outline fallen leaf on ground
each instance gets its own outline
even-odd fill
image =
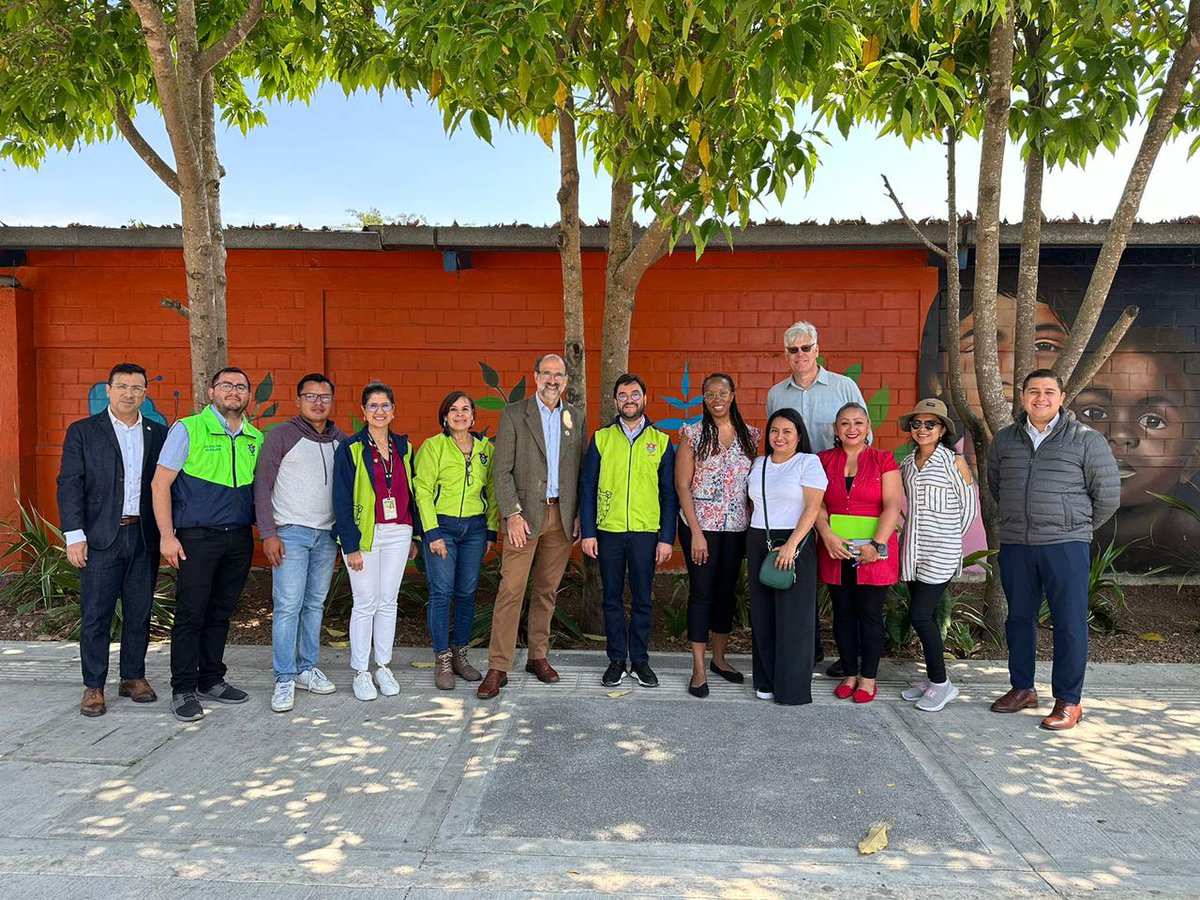
[[[1163,635],[1156,633],[1144,633],[1139,635],[1140,640],[1155,642],[1160,642],[1164,640]]]
[[[584,633],[581,635],[586,639],[590,641],[597,642],[606,642],[608,638],[604,635],[599,635]]]
[[[863,855],[870,855],[885,849],[888,845],[888,838],[887,831],[890,823],[883,822],[872,825],[864,839],[858,843],[858,852]]]
[[[616,691],[612,692],[609,692],[605,695],[610,698],[619,698],[624,696],[630,693],[629,691]]]
[[[346,649],[349,645],[348,641],[331,641],[326,645],[332,648],[339,649]]]
[[[411,667],[419,669],[432,669],[435,664],[431,661],[422,660],[418,661],[413,661],[410,663]]]

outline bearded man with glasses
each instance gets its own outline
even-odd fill
[[[167,563],[178,569],[175,617],[171,632],[172,710],[179,721],[195,721],[205,716],[200,697],[227,705],[246,702],[247,693],[226,683],[223,658],[230,618],[244,587],[252,561],[255,516],[253,482],[264,435],[244,418],[252,390],[247,374],[237,367],[226,367],[214,374],[208,394],[210,404],[201,413],[178,420],[171,428],[162,449],[152,483],[153,507],[161,535],[160,548]]]
[[[767,400],[767,419],[780,409],[789,408],[796,410],[802,418],[810,441],[812,453],[819,453],[834,447],[834,423],[838,410],[848,403],[855,403],[866,409],[866,402],[857,384],[847,376],[829,371],[817,361],[820,353],[816,326],[808,322],[800,321],[790,326],[783,335],[784,355],[791,370],[790,376],[769,389]],[[818,609],[815,636],[815,664],[824,659]],[[825,673],[831,677],[844,678],[843,663],[839,659]]]

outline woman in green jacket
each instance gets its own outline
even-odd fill
[[[425,440],[416,458],[414,488],[424,537],[423,548],[429,593],[428,623],[434,654],[435,685],[441,689],[454,689],[456,675],[467,681],[479,681],[482,675],[468,661],[467,650],[474,620],[475,596],[483,558],[496,540],[498,513],[492,486],[493,448],[490,440],[471,431],[475,423],[475,402],[463,391],[453,391],[441,402],[438,415],[443,431]],[[453,605],[453,637],[451,641],[450,616]]]

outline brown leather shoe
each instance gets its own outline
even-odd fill
[[[1069,704],[1064,701],[1056,699],[1052,713],[1041,721],[1040,727],[1047,730],[1056,731],[1066,730],[1074,727],[1083,717],[1082,705],[1076,704]]]
[[[103,716],[106,712],[106,706],[103,689],[101,688],[85,688],[80,705],[80,713],[85,716],[92,717]]]
[[[480,685],[477,691],[477,696],[481,699],[490,699],[496,697],[499,693],[501,688],[507,685],[508,681],[506,672],[496,669],[488,669],[487,673]]]
[[[157,695],[145,678],[120,681],[118,695],[122,697],[127,697],[137,703],[147,703],[157,701]]]
[[[540,682],[548,684],[556,683],[560,680],[560,676],[548,662],[546,658],[528,660],[525,667],[525,671],[532,674],[535,674]]]
[[[1028,708],[1037,708],[1039,700],[1035,689],[1026,689],[1014,687],[991,704],[991,711],[999,713],[1013,713]]]

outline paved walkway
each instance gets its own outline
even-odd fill
[[[682,656],[657,656],[661,688],[601,687],[602,656],[579,652],[554,655],[564,681],[551,687],[518,673],[497,701],[479,702],[471,690],[433,690],[425,649],[396,651],[401,695],[361,704],[350,693],[345,651],[326,650],[323,662],[340,689],[326,698],[298,692],[296,710],[283,716],[269,712],[270,654],[265,647],[231,647],[229,678],[253,694],[245,706],[212,708],[202,722],[186,725],[171,718],[167,702],[138,706],[110,695],[108,715],[94,720],[78,716],[78,652],[75,644],[0,643],[0,878],[4,897],[362,898],[578,896],[746,897],[839,896],[937,897],[1197,895],[1200,891],[1200,667],[1095,665],[1089,670],[1085,721],[1071,733],[1041,732],[1034,714],[993,715],[986,704],[1006,687],[1004,665],[979,661],[951,666],[963,696],[940,714],[923,714],[897,698],[911,667],[884,667],[879,701],[859,708],[831,697],[834,682],[818,677],[812,707],[782,708],[755,700],[751,688],[712,681],[710,698],[696,701],[683,690],[689,665]],[[861,857],[855,845],[878,821],[891,822],[889,848]],[[154,645],[148,677],[165,696],[168,648]]]

